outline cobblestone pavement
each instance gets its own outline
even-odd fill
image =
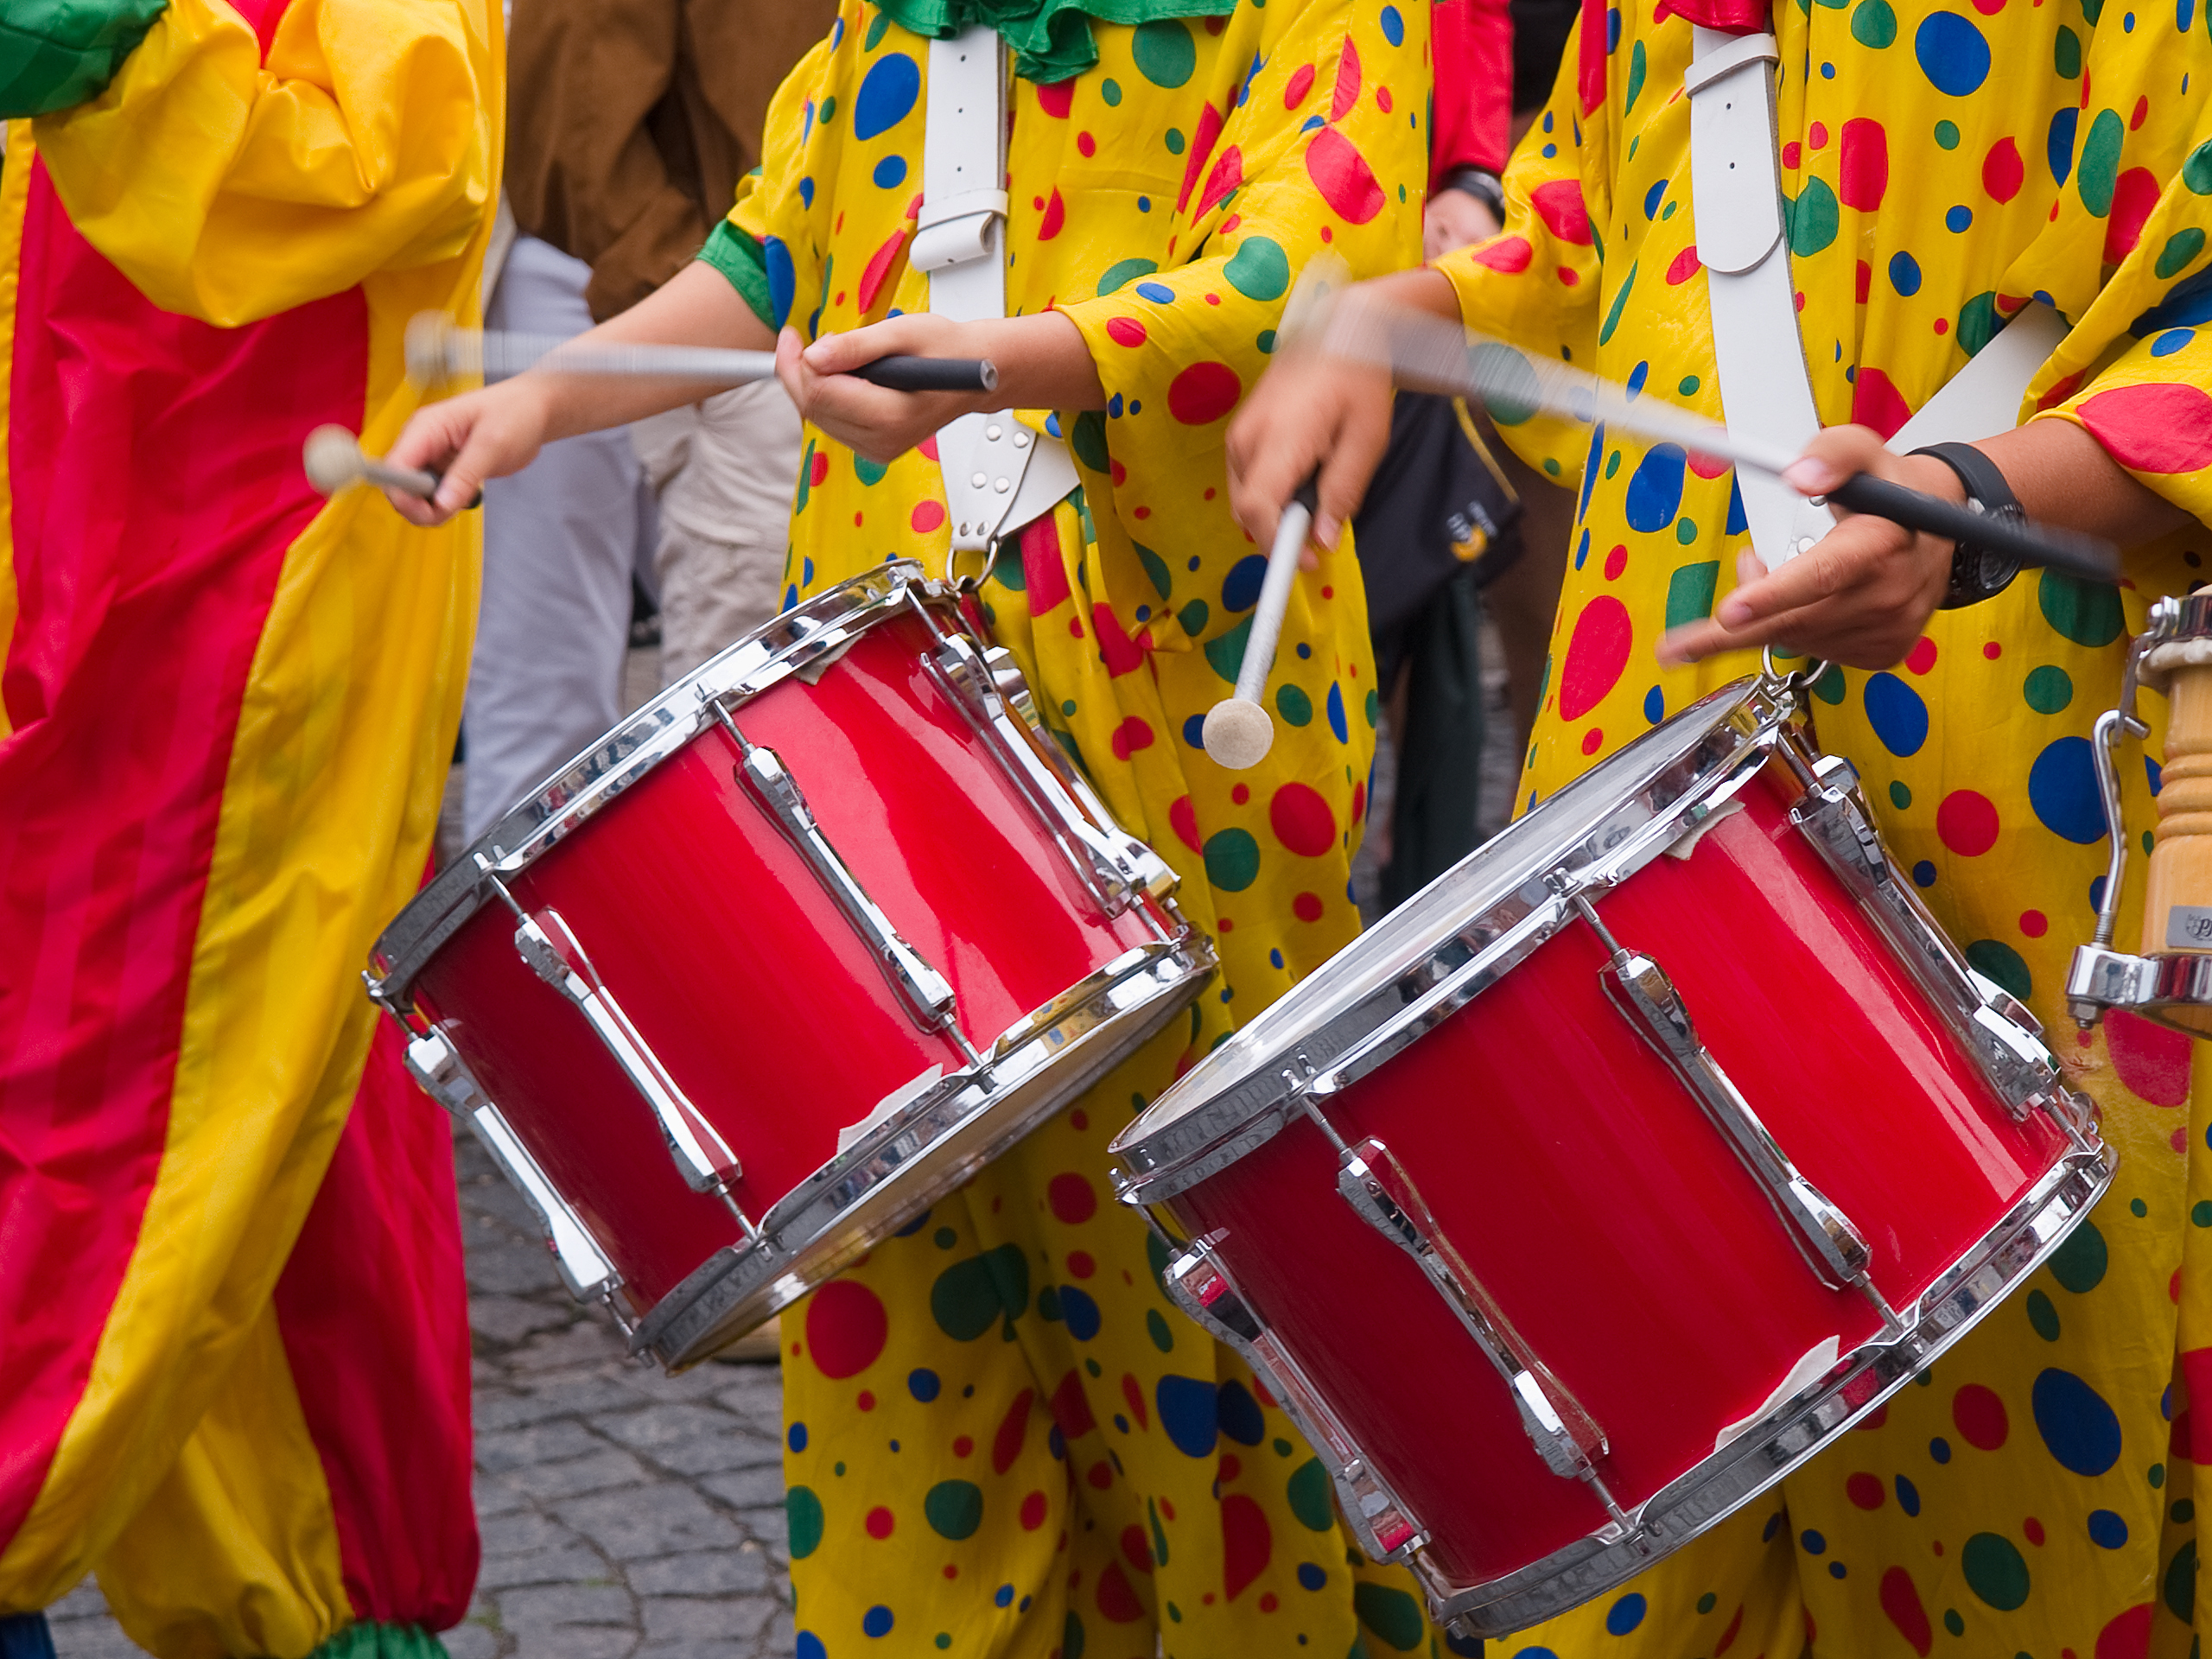
[[[526,1209],[469,1138],[456,1141],[475,1352],[476,1496],[485,1556],[469,1618],[444,1639],[454,1659],[760,1659],[791,1654],[794,1643],[782,1496],[779,1374],[773,1364],[707,1363],[674,1379],[626,1360],[610,1324],[577,1306],[561,1286]],[[126,1659],[136,1653],[90,1581],[50,1611],[60,1659]]]

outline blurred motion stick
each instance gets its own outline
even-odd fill
[[[1224,768],[1242,771],[1258,764],[1273,747],[1273,721],[1261,701],[1272,666],[1290,594],[1313,522],[1314,508],[1313,484],[1309,480],[1283,511],[1270,551],[1265,576],[1250,624],[1232,696],[1215,703],[1203,721],[1202,740],[1206,753]]]
[[[362,450],[354,434],[341,426],[328,423],[312,431],[303,445],[302,463],[307,476],[316,492],[328,497],[353,482],[365,482],[429,499],[434,497],[440,482],[439,477],[429,472],[392,466],[383,461],[367,456]]]

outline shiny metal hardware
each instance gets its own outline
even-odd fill
[[[1208,1333],[1234,1349],[1274,1394],[1332,1469],[1342,1510],[1363,1550],[1373,1560],[1397,1562],[1427,1543],[1427,1531],[1375,1472],[1357,1442],[1286,1347],[1255,1314],[1213,1249],[1214,1234],[1182,1248],[1154,1224],[1154,1230],[1173,1253],[1161,1278],[1171,1300]]]
[[[449,1113],[467,1124],[536,1215],[565,1285],[580,1301],[603,1300],[621,1318],[612,1294],[624,1281],[581,1218],[563,1197],[484,1091],[445,1033],[431,1027],[406,1043],[404,1061],[418,1084]]]
[[[1709,1050],[1705,1047],[1677,988],[1655,959],[1622,947],[1586,898],[1578,893],[1573,903],[1611,954],[1600,978],[1608,1000],[1683,1083],[1769,1198],[1817,1276],[1834,1289],[1863,1287],[1872,1256],[1864,1236],[1846,1214],[1800,1173]]]
[[[1618,1524],[1628,1520],[1593,1465],[1610,1449],[1604,1432],[1520,1335],[1433,1215],[1408,1173],[1382,1141],[1371,1136],[1348,1146],[1310,1097],[1303,1102],[1307,1115],[1338,1152],[1338,1192],[1359,1217],[1414,1259],[1505,1382],[1525,1433],[1540,1458],[1554,1475],[1587,1483]]]
[[[2042,1040],[2041,1024],[2022,1003],[1966,963],[1891,861],[1859,796],[1857,772],[1842,756],[1813,756],[1793,741],[1783,744],[1781,753],[1806,789],[1790,810],[1791,818],[1909,969],[2018,1122],[2040,1109],[2070,1128],[2080,1109],[2063,1084],[2056,1060]]]
[[[525,911],[486,866],[481,874],[518,918],[514,941],[518,956],[540,978],[576,1007],[653,1114],[680,1174],[693,1191],[721,1196],[748,1237],[755,1230],[728,1191],[742,1175],[741,1164],[715,1127],[689,1099],[613,996],[564,918],[550,906],[534,913]]]

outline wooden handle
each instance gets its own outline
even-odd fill
[[[2141,953],[2212,954],[2212,664],[2176,667],[2171,672],[2169,718],[2153,848],[2149,861]]]

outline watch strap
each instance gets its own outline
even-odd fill
[[[1961,481],[1971,509],[1986,516],[2024,519],[2026,513],[1994,461],[1970,443],[1946,442],[1915,448],[1910,454],[1929,456],[1944,463]],[[2019,570],[2018,560],[1974,543],[1961,541],[1955,543],[1948,588],[1939,608],[1960,608],[1993,596],[2009,585]]]

